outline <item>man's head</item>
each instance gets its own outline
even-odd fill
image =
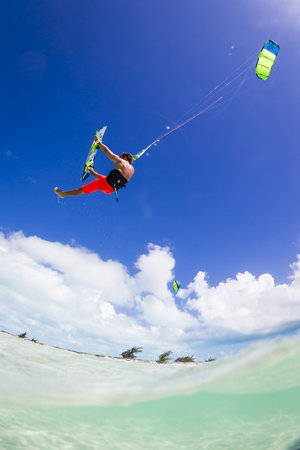
[[[125,160],[129,162],[131,165],[133,162],[133,157],[131,153],[123,152],[120,156],[120,158]]]

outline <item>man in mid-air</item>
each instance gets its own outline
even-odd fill
[[[62,191],[56,187],[54,189],[55,193],[62,198],[69,196],[77,196],[84,193],[89,194],[98,190],[108,194],[116,192],[121,188],[125,186],[126,184],[134,174],[134,169],[132,165],[133,161],[133,157],[131,153],[123,153],[119,156],[115,154],[99,140],[95,137],[96,144],[114,164],[114,169],[106,176],[96,173],[92,166],[88,167],[89,172],[97,179],[84,186],[68,191]]]

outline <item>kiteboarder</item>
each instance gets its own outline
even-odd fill
[[[63,198],[69,196],[77,196],[83,194],[89,194],[98,190],[99,190],[107,194],[117,193],[119,189],[123,188],[134,174],[134,169],[132,165],[133,161],[133,157],[131,153],[124,152],[119,156],[115,154],[95,136],[94,140],[96,141],[97,145],[103,152],[114,164],[114,169],[106,176],[97,173],[92,166],[88,167],[89,172],[94,176],[95,180],[81,187],[67,191],[61,191],[58,187],[54,187],[54,191],[59,197]]]

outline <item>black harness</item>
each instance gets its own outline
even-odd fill
[[[118,190],[125,187],[128,181],[117,169],[114,169],[110,171],[111,172],[107,175],[106,179],[109,185],[115,190],[116,195],[116,199],[118,202]]]

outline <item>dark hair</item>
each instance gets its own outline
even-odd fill
[[[132,154],[127,152],[123,152],[120,156],[121,158],[124,157],[125,157],[130,164],[134,163],[133,162],[133,158]]]

